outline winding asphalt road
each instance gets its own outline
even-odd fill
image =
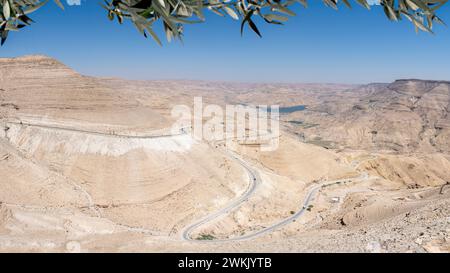
[[[245,240],[251,239],[273,231],[281,227],[293,222],[297,219],[301,217],[308,209],[308,207],[313,199],[317,191],[323,187],[342,183],[351,179],[343,179],[341,180],[329,181],[315,186],[311,189],[309,191],[305,199],[301,208],[295,213],[289,217],[282,220],[276,223],[255,232],[237,237],[235,237],[228,239],[224,239],[224,241]],[[366,179],[367,174],[364,174],[358,177],[352,179]]]
[[[269,226],[254,232],[240,236],[225,239],[203,240],[199,240],[191,237],[191,233],[197,228],[223,215],[228,213],[233,209],[239,206],[249,198],[254,192],[256,188],[261,182],[257,171],[252,169],[247,163],[238,157],[234,156],[248,172],[250,177],[254,177],[254,183],[250,183],[250,190],[248,190],[238,199],[234,201],[226,207],[184,228],[182,232],[182,239],[188,241],[193,241],[201,243],[209,243],[231,241],[237,241],[248,240],[272,232],[281,227],[293,222],[302,216],[307,210],[317,191],[322,188],[331,185],[343,183],[352,180],[368,180],[368,174],[364,173],[358,177],[329,181],[314,186],[309,190],[301,207],[298,211],[289,217],[284,219]]]
[[[5,123],[6,127],[9,124],[20,125],[26,127],[35,127],[39,128],[56,130],[81,133],[93,135],[113,137],[119,138],[138,139],[151,139],[171,137],[184,135],[188,132],[181,128],[181,132],[177,134],[143,135],[131,135],[111,133],[101,132],[97,131],[93,131],[63,127],[55,126],[40,124],[35,124],[31,123],[21,122],[6,121]]]
[[[261,179],[258,172],[250,167],[246,162],[231,152],[227,153],[242,166],[247,171],[249,179],[249,184],[245,192],[238,198],[234,200],[225,207],[216,212],[209,215],[194,223],[187,226],[181,231],[182,239],[189,241],[196,240],[191,237],[191,233],[197,228],[221,216],[230,212],[239,206],[246,201],[252,195],[253,195],[257,188],[261,183]]]
[[[187,226],[181,231],[182,239],[188,241],[192,241],[206,243],[211,242],[234,241],[246,240],[254,238],[273,231],[294,221],[302,216],[308,208],[314,196],[318,190],[326,186],[337,184],[353,179],[360,179],[364,180],[368,179],[368,175],[365,173],[358,177],[325,182],[319,185],[313,186],[308,192],[301,208],[295,213],[289,217],[255,232],[227,239],[201,240],[197,240],[191,237],[191,233],[196,229],[201,226],[223,215],[227,214],[247,201],[253,195],[257,188],[262,182],[257,170],[253,169],[250,165],[232,152],[227,153],[247,171],[249,179],[249,184],[246,190],[242,195],[220,210],[209,215],[194,223]],[[49,129],[59,130],[89,134],[94,135],[122,138],[139,139],[150,139],[172,137],[187,134],[182,128],[181,133],[177,134],[153,135],[144,135],[136,136],[120,134],[111,134],[102,132],[92,131],[47,125],[8,121],[4,124],[11,124]]]

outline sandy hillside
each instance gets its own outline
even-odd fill
[[[373,84],[365,86],[322,84],[255,84],[189,81],[132,81],[81,75],[58,61],[44,56],[26,56],[0,60],[0,251],[72,252],[121,251],[287,251],[428,252],[449,251],[450,215],[448,209],[450,186],[444,186],[450,179],[450,147],[448,135],[449,82],[402,80],[389,84]],[[282,107],[304,105],[305,110],[281,114],[281,135],[278,149],[270,152],[261,151],[258,145],[236,141],[226,149],[222,143],[196,139],[186,130],[172,131],[171,107],[181,104],[191,106],[195,96],[202,96],[204,102],[224,105],[228,103],[249,105],[278,104]]]

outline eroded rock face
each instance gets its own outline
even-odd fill
[[[34,109],[51,108],[58,108],[62,110],[73,108],[84,108],[103,104],[113,103],[119,94],[114,94],[113,90],[102,85],[97,79],[80,75],[68,67],[52,58],[41,56],[24,56],[26,57],[0,59],[0,76],[1,88],[5,90],[3,93],[3,99],[5,103],[14,103],[20,108],[30,108]]]
[[[443,248],[448,232],[448,192],[439,193],[439,187],[450,179],[449,86],[448,82],[409,80],[359,86],[316,84],[251,84],[181,81],[133,81],[87,77],[77,73],[58,61],[43,55],[0,60],[0,236],[0,251],[144,251],[163,251],[169,249],[193,251],[230,250],[306,251],[340,250],[381,252],[406,249],[397,239],[410,247],[421,231],[425,234],[418,240],[428,252]],[[192,139],[188,134],[166,135],[172,123],[170,112],[173,105],[191,105],[195,96],[202,96],[206,104],[279,104],[283,106],[306,106],[306,110],[282,115],[281,135],[278,151],[261,153],[255,146],[236,143],[231,155],[217,143]],[[192,235],[205,233],[206,237],[227,238],[244,234],[268,227],[295,214],[314,188],[325,182],[332,183],[317,190],[317,194],[311,199],[303,216],[271,233],[253,240],[211,245],[181,241],[180,231],[202,217],[219,212],[229,203],[242,197],[256,179],[249,170],[260,175],[260,185],[237,206],[222,213],[219,218],[202,224]],[[422,210],[415,217],[411,216],[414,210]],[[313,231],[312,236],[304,236],[307,231]],[[287,134],[286,129],[298,134]],[[234,158],[234,153],[243,159]]]
[[[296,128],[309,139],[318,138],[335,143],[335,147],[347,147],[355,149],[384,150],[402,152],[450,152],[449,138],[450,134],[450,118],[448,114],[450,101],[450,83],[442,81],[399,80],[391,84],[373,84],[338,94],[336,98],[330,96],[324,99],[324,104],[311,106],[305,111],[297,114],[297,119],[301,119],[310,124],[317,125],[310,128]]]
[[[143,127],[156,128],[162,128],[167,125],[167,119],[149,107],[139,102],[133,92],[120,84],[109,84],[108,80],[81,75],[65,65],[54,59],[43,56],[27,56],[15,58],[0,58],[0,116],[18,120],[55,119],[84,125],[92,123],[97,124],[113,124],[138,130]]]
[[[379,155],[376,159],[369,160],[361,164],[360,168],[367,171],[372,174],[382,177],[389,181],[403,185],[410,189],[425,187],[442,185],[446,183],[446,181],[450,181],[450,160],[441,154],[429,154],[431,155],[417,156]]]
[[[3,226],[7,221],[10,216],[10,212],[6,206],[1,201],[0,204],[0,230],[1,230]]]

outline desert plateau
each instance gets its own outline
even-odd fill
[[[130,80],[82,75],[56,59],[40,55],[30,55],[13,58],[0,58],[0,252],[450,252],[450,82],[433,80],[399,79],[392,83],[352,84],[325,84],[249,83],[183,80]],[[194,138],[188,129],[173,133],[171,126],[176,120],[170,112],[175,105],[193,106],[194,97],[201,97],[204,103],[219,105],[279,105],[279,143],[276,151],[259,150],[260,143],[249,143],[231,140],[232,145]]]

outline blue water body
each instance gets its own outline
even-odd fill
[[[288,114],[299,111],[302,111],[306,109],[306,105],[294,105],[296,106],[283,107],[279,107],[279,113],[282,114]],[[267,112],[270,113],[272,109],[269,105],[267,108]],[[240,104],[243,106],[248,106],[250,105],[244,104]],[[259,107],[257,104],[256,108],[259,109]]]
[[[279,110],[280,114],[287,114],[299,111],[302,111],[306,109],[306,106],[304,105],[295,105],[297,106],[284,107],[280,107]]]

